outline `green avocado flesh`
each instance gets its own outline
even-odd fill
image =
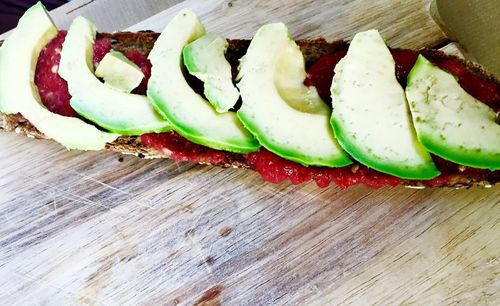
[[[239,96],[239,92],[233,84],[232,79],[231,66],[224,56],[228,45],[226,40],[214,33],[208,33],[193,42],[185,46],[183,50],[183,55],[184,63],[190,74],[204,82],[204,95],[213,106],[217,112],[223,113],[234,107],[238,100]]]
[[[147,94],[155,106],[172,124],[175,130],[190,141],[212,148],[239,153],[253,152],[259,150],[259,143],[243,126],[234,113],[230,112],[220,114],[202,97],[195,92],[186,81],[183,74],[182,51],[185,46],[205,34],[205,30],[198,18],[193,12],[184,9],[170,22],[157,40],[149,56],[152,66],[151,77],[148,84]]]
[[[406,93],[409,102],[413,120],[419,140],[429,151],[443,158],[456,163],[477,168],[485,168],[493,171],[500,169],[500,125],[495,122],[496,118],[495,112],[485,104],[477,100],[466,92],[452,75],[431,64],[424,56],[420,55],[408,78]]]
[[[105,148],[106,143],[114,141],[119,135],[102,132],[77,118],[65,117],[51,112],[44,107],[40,100],[37,87],[34,83],[34,74],[38,57],[44,46],[57,36],[57,29],[48,15],[43,5],[39,2],[27,10],[19,22],[18,26],[6,40],[0,49],[0,112],[7,114],[20,113],[28,120],[42,133],[47,137],[53,139],[69,149],[92,150],[99,150]]]
[[[306,165],[341,167],[351,164],[351,160],[338,144],[329,125],[330,110],[319,97],[314,87],[306,87],[303,83],[305,76],[305,65],[303,56],[299,48],[291,38],[285,25],[280,23],[266,25],[260,28],[251,42],[246,55],[242,58],[239,69],[238,84],[243,102],[242,106],[238,112],[238,116],[245,126],[257,137],[261,144],[269,150],[287,159]]]
[[[171,125],[157,113],[146,96],[125,93],[115,90],[104,84],[94,75],[92,61],[93,43],[95,39],[96,31],[95,26],[89,21],[82,17],[77,17],[73,22],[68,32],[63,45],[59,69],[59,75],[67,81],[69,91],[72,96],[70,103],[73,109],[81,115],[107,130],[124,135],[139,135],[151,132],[161,132],[171,130]]]
[[[140,85],[141,82],[144,77],[144,74],[139,67],[120,52],[112,50],[104,56],[104,57],[98,65],[95,71],[96,76],[103,79],[105,84],[114,89],[125,93],[129,93]]]
[[[331,124],[337,138],[344,149],[354,158],[363,164],[381,172],[408,179],[432,179],[440,174],[433,162],[430,155],[418,141],[412,123],[406,100],[404,91],[398,82],[395,75],[395,63],[389,50],[382,38],[376,30],[371,30],[356,34],[351,43],[346,56],[337,64],[331,88],[333,110],[331,120]]]

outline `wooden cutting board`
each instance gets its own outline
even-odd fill
[[[334,187],[320,189],[312,183],[298,186],[288,184],[274,185],[262,182],[257,173],[238,169],[226,169],[161,160],[142,160],[135,157],[101,152],[69,152],[53,142],[29,139],[9,133],[0,133],[0,215],[3,220],[0,229],[0,304],[5,305],[53,304],[58,305],[158,305],[222,305],[433,304],[495,305],[500,303],[500,188],[463,190],[386,188],[374,191],[361,186],[345,190]],[[418,47],[445,45],[446,38],[428,15],[428,0],[402,1],[385,0],[367,1],[258,1],[186,1],[132,28],[160,30],[181,7],[190,7],[200,15],[208,30],[230,37],[250,37],[261,24],[278,20],[286,22],[294,36],[300,38],[323,36],[329,39],[350,38],[357,31],[378,27],[392,46]]]

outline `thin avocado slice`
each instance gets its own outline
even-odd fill
[[[228,46],[228,42],[223,38],[213,33],[207,33],[207,34],[190,43],[184,47],[183,52],[184,63],[190,74],[204,82],[204,94],[208,101],[210,102],[217,112],[223,113],[234,107],[240,96],[238,91],[233,84],[232,79],[231,66],[224,56]]]
[[[391,54],[383,39],[375,29],[356,34],[351,43],[346,56],[337,64],[331,88],[333,110],[331,120],[331,124],[337,138],[342,146],[350,155],[361,163],[376,170],[402,178],[409,179],[432,179],[440,174],[433,162],[430,155],[418,141],[411,120],[404,91],[398,82],[395,75],[395,63]]]
[[[468,94],[458,83],[454,76],[433,65],[424,56],[420,55],[408,77],[406,92],[413,120],[419,140],[427,150],[443,158],[458,164],[479,168],[493,170],[500,170],[500,126],[496,121],[496,115],[493,109]]]
[[[304,165],[311,165],[335,167],[341,167],[351,164],[349,157],[338,144],[329,125],[330,110],[319,97],[314,87],[306,87],[303,82],[306,75],[304,59],[299,48],[290,36],[286,27],[283,23],[275,23],[262,26],[257,32],[251,42],[246,55],[241,60],[239,70],[238,83],[243,103],[237,113],[238,117],[249,130],[253,133],[264,147],[278,155]]]
[[[125,93],[115,90],[104,84],[94,75],[92,63],[93,45],[96,33],[95,25],[83,17],[79,16],[73,22],[68,32],[63,45],[59,69],[59,75],[67,81],[69,91],[72,96],[70,103],[73,109],[82,116],[92,121],[98,125],[110,131],[124,135],[139,135],[151,132],[162,132],[171,130],[171,125],[159,114],[155,110],[146,96]]]
[[[25,12],[19,22],[17,27],[5,41],[0,49],[0,112],[7,114],[21,113],[27,119],[42,133],[47,137],[53,139],[69,149],[92,150],[100,150],[105,148],[106,143],[114,141],[119,135],[103,132],[77,118],[67,117],[52,113],[44,107],[40,100],[37,87],[34,83],[34,77],[37,60],[40,53],[44,46],[57,36],[58,31],[48,14],[44,6],[39,2]]]
[[[184,78],[182,60],[182,51],[184,46],[205,34],[205,29],[195,14],[188,10],[182,10],[168,25],[157,40],[149,56],[152,66],[151,78],[148,83],[147,93],[153,104],[172,124],[175,130],[183,136],[193,142],[217,149],[240,153],[245,153],[258,150],[259,144],[256,140],[243,126],[236,117],[235,113],[229,112],[220,114],[202,97],[193,90]]]
[[[119,51],[112,50],[107,53],[98,65],[95,71],[96,76],[103,79],[105,84],[116,90],[126,93],[129,93],[139,86],[144,77],[144,74],[140,68]]]

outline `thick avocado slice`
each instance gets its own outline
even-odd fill
[[[380,34],[375,29],[356,34],[351,43],[346,56],[337,64],[331,88],[333,110],[331,120],[331,124],[337,138],[342,146],[350,155],[361,163],[376,170],[406,179],[432,179],[440,174],[433,162],[430,155],[418,141],[412,123],[406,100],[404,91],[398,82],[395,75],[395,63],[389,50]]]
[[[51,112],[44,107],[40,100],[37,87],[34,83],[34,77],[36,65],[40,52],[46,44],[56,37],[58,31],[46,11],[44,6],[39,2],[26,11],[20,20],[17,27],[5,41],[0,49],[0,112],[7,114],[20,113],[27,119],[41,132],[49,138],[53,139],[69,149],[92,150],[99,150],[105,148],[106,143],[114,141],[119,135],[102,132],[77,118],[65,117]]]
[[[213,33],[208,33],[193,42],[185,46],[183,50],[183,55],[184,63],[190,74],[204,82],[204,94],[208,101],[210,102],[217,112],[223,113],[234,107],[238,100],[239,96],[239,92],[233,84],[232,79],[231,66],[224,56],[228,46],[228,42],[223,38]]]
[[[144,74],[140,68],[119,51],[112,50],[104,56],[104,57],[98,65],[95,71],[96,76],[103,79],[105,84],[116,90],[126,93],[130,93],[134,89],[139,86],[144,76]]]
[[[59,70],[59,75],[68,82],[68,89],[72,96],[70,104],[80,115],[94,122],[98,125],[110,131],[124,135],[139,135],[151,132],[161,132],[171,130],[171,125],[156,112],[146,96],[125,93],[115,90],[104,84],[94,75],[92,60],[93,45],[96,33],[95,25],[79,15],[73,22],[64,41]]]
[[[239,70],[238,83],[243,103],[237,114],[239,118],[248,129],[257,137],[261,144],[269,150],[287,159],[306,165],[337,167],[345,166],[352,163],[347,155],[338,144],[329,125],[330,110],[319,97],[314,87],[306,87],[303,82],[306,75],[304,59],[302,53],[289,34],[285,25],[281,23],[263,25],[257,32],[251,42],[246,55],[241,60]]]
[[[496,115],[493,110],[467,93],[452,75],[431,64],[424,56],[420,55],[408,78],[406,92],[413,120],[419,141],[431,152],[445,159],[464,165],[492,170],[500,170],[500,126],[496,121]]]
[[[195,14],[188,10],[182,10],[168,25],[157,40],[149,56],[152,64],[152,71],[148,86],[147,94],[156,107],[172,124],[177,132],[191,141],[211,148],[241,153],[245,153],[258,150],[259,144],[256,140],[243,126],[232,112],[220,114],[202,97],[193,90],[184,78],[182,60],[182,51],[184,46],[205,34],[205,29]]]

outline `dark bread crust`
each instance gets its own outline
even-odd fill
[[[144,54],[149,54],[159,34],[147,31],[135,33],[127,32],[112,33],[99,33],[97,38],[110,38],[113,49],[123,52],[129,50],[139,51]],[[127,137],[119,137],[115,142],[108,144],[105,149],[125,154],[132,154],[142,158],[168,158],[172,152],[165,151],[161,152],[142,143],[139,137]],[[346,50],[349,42],[344,41],[328,42],[321,38],[309,40],[298,40],[297,42],[304,56],[307,67],[323,56],[339,50]],[[472,177],[459,174],[453,176],[450,181],[444,184],[432,185],[436,187],[468,188],[475,185],[487,187],[500,183],[500,170],[484,175]],[[9,115],[1,114],[0,130],[13,131],[20,134],[35,138],[46,139],[35,127],[20,114]],[[229,47],[225,56],[232,65],[237,65],[240,58],[245,54],[250,42],[249,40],[229,40]],[[226,158],[218,164],[201,161],[202,164],[209,164],[222,167],[251,168],[240,154],[226,153]],[[486,80],[499,84],[498,80],[479,66],[459,59],[472,73]],[[457,58],[437,50],[419,50],[431,59]],[[402,180],[402,185],[419,188],[425,187],[420,181]]]

